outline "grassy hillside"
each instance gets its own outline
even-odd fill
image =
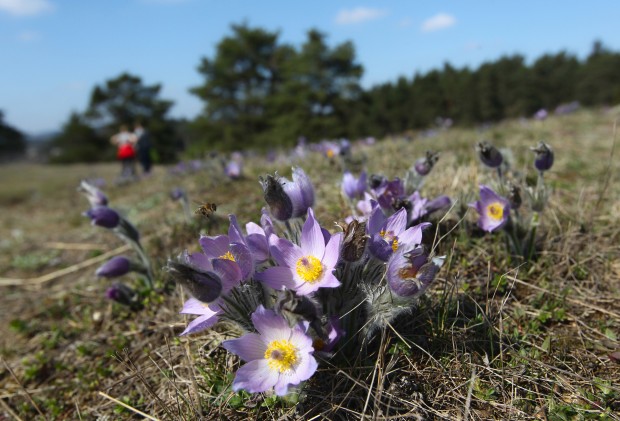
[[[161,269],[168,259],[186,249],[197,251],[199,233],[214,235],[228,232],[228,214],[236,214],[241,224],[258,220],[264,203],[258,177],[275,171],[289,177],[291,165],[301,165],[314,183],[317,198],[315,212],[322,225],[332,231],[351,211],[340,194],[341,164],[315,152],[295,161],[282,155],[271,163],[260,156],[246,157],[243,178],[227,180],[216,161],[197,171],[174,175],[160,166],[151,177],[129,185],[114,186],[117,165],[66,166],[8,165],[0,167],[0,358],[0,419],[139,419],[138,410],[154,419],[310,419],[479,419],[620,419],[620,194],[618,150],[613,157],[615,121],[620,115],[613,111],[585,111],[540,121],[510,121],[482,130],[451,129],[424,137],[384,139],[371,146],[353,146],[354,167],[390,177],[403,176],[407,168],[430,148],[442,154],[422,189],[423,196],[449,195],[456,203],[448,213],[436,216],[438,253],[446,255],[446,263],[414,312],[377,336],[373,360],[345,367],[325,362],[305,386],[299,402],[270,396],[231,392],[230,385],[239,360],[217,345],[232,332],[225,322],[199,335],[178,337],[190,319],[178,314],[187,295]],[[472,229],[477,217],[471,209],[462,219],[467,203],[476,200],[479,183],[489,183],[495,174],[478,162],[473,145],[484,138],[510,151],[513,171],[533,174],[530,147],[542,139],[554,147],[556,163],[545,176],[553,191],[539,228],[536,260],[521,265],[507,254],[500,233],[484,235]],[[144,310],[133,312],[104,298],[110,280],[96,278],[93,271],[111,255],[123,253],[123,242],[80,215],[89,205],[75,190],[81,178],[104,177],[111,204],[133,222],[141,232],[145,249],[153,258],[158,291],[149,296]],[[218,203],[214,217],[185,221],[180,204],[169,199],[170,189],[181,186],[194,201]]]

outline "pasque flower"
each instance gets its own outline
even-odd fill
[[[312,338],[306,334],[307,324],[300,324],[290,327],[285,319],[271,310],[265,309],[261,304],[251,316],[253,324],[258,333],[249,333],[237,339],[223,341],[222,346],[230,352],[237,355],[247,363],[238,370],[232,385],[233,391],[245,390],[251,393],[259,393],[274,389],[276,394],[280,396],[284,395],[288,392],[288,388],[308,379],[313,375],[318,366],[316,359],[312,355],[314,351]]]
[[[545,143],[541,141],[536,147],[532,147],[531,150],[536,153],[536,157],[534,162],[536,169],[542,172],[549,170],[553,166],[554,160],[554,155],[553,151],[551,147]]]
[[[179,256],[176,262],[168,262],[167,268],[175,280],[184,286],[193,295],[184,304],[181,314],[190,314],[199,316],[188,324],[180,336],[202,331],[212,326],[219,320],[218,316],[222,313],[221,305],[221,297],[229,293],[231,289],[240,283],[242,275],[238,265],[226,258],[218,259],[208,259],[204,253],[189,253],[185,252]]]
[[[439,153],[431,151],[427,151],[425,157],[417,160],[414,164],[414,168],[417,173],[421,176],[425,176],[429,174],[432,169],[439,158]]]
[[[256,279],[277,290],[284,288],[295,290],[300,295],[306,295],[316,291],[321,287],[326,288],[338,287],[340,283],[333,273],[339,258],[339,252],[342,239],[342,233],[331,235],[327,242],[319,224],[314,217],[312,209],[308,209],[308,216],[302,229],[301,244],[297,245],[284,238],[274,239],[270,247],[271,254],[278,266],[268,268],[264,271],[256,275]]]
[[[124,275],[130,272],[132,264],[128,258],[124,256],[115,256],[109,260],[104,264],[97,269],[95,273],[99,277],[104,277],[108,278],[119,277]]]
[[[342,185],[342,190],[345,195],[351,199],[359,199],[363,198],[367,185],[367,175],[365,171],[360,174],[359,178],[355,178],[349,171],[346,171],[343,176]]]
[[[391,291],[398,296],[403,297],[414,297],[423,293],[432,282],[443,263],[443,258],[437,258],[430,260],[423,246],[414,244],[403,247],[393,254],[387,263],[386,278]]]
[[[503,161],[503,157],[500,151],[496,147],[492,145],[487,141],[481,141],[477,146],[478,155],[482,163],[487,166],[492,168],[496,168],[500,166]]]
[[[84,193],[89,202],[92,207],[103,206],[107,206],[108,202],[107,196],[97,187],[93,184],[85,180],[82,180],[77,190]]]
[[[263,179],[261,176],[260,181],[263,188],[265,201],[267,202],[274,217],[279,220],[285,221],[291,218],[300,217],[304,216],[309,208],[313,206],[315,198],[314,188],[310,180],[304,171],[299,167],[293,167],[292,177],[292,181],[277,175],[274,176],[268,175]]]
[[[112,229],[117,227],[121,221],[121,219],[118,213],[112,209],[105,206],[98,206],[90,209],[83,214],[90,218],[92,224],[106,228]]]
[[[431,224],[429,223],[423,223],[407,229],[407,212],[404,208],[399,210],[388,218],[383,213],[380,207],[376,207],[370,216],[367,225],[369,238],[368,243],[368,248],[372,255],[385,262],[395,252],[402,246],[412,244],[420,244],[422,239],[422,230]]]
[[[469,206],[475,209],[479,215],[478,224],[480,228],[488,232],[491,232],[504,226],[508,220],[510,213],[510,204],[508,200],[500,196],[487,186],[485,185],[480,185],[480,200],[474,203],[469,204]]]

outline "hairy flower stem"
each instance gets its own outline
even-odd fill
[[[147,281],[147,285],[150,291],[154,288],[153,277],[150,260],[139,242],[130,241],[130,243],[136,252],[139,256],[142,262],[146,269],[145,277]]]
[[[539,224],[539,212],[534,212],[531,222],[531,226],[528,241],[527,246],[524,250],[523,256],[526,261],[531,261],[535,251],[535,243],[536,231]]]

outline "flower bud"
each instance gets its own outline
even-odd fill
[[[281,221],[285,221],[291,218],[293,214],[293,204],[290,197],[286,194],[278,176],[267,175],[264,180],[261,176],[259,179],[264,191],[264,198],[270,208],[271,212],[275,218]]]
[[[421,176],[425,176],[429,174],[439,157],[439,153],[431,151],[426,151],[426,157],[418,159],[415,163],[414,166],[415,171]]]
[[[541,171],[546,171],[550,169],[553,165],[554,161],[554,155],[553,151],[551,147],[545,143],[541,141],[536,147],[532,147],[531,150],[535,152],[536,154],[535,162],[534,163],[537,170]]]
[[[112,209],[104,206],[99,206],[90,209],[83,214],[90,218],[93,225],[97,225],[102,227],[111,229],[116,228],[119,224],[121,219],[118,213]]]
[[[503,161],[503,157],[500,151],[492,145],[487,141],[483,141],[478,143],[477,148],[478,155],[483,164],[487,166],[492,168],[496,168],[500,166]]]
[[[123,276],[131,271],[131,262],[127,257],[123,256],[115,256],[97,269],[95,273],[97,277],[103,277],[110,278]]]
[[[137,293],[132,289],[126,285],[122,283],[114,283],[106,292],[106,297],[121,304],[133,307],[137,305]]]
[[[173,201],[177,201],[182,199],[182,198],[186,196],[186,194],[184,190],[181,188],[177,187],[170,191],[170,197]]]
[[[361,259],[366,248],[366,244],[369,236],[366,233],[366,222],[360,222],[354,219],[344,230],[344,236],[341,257],[348,262],[355,262]]]

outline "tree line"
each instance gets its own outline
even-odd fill
[[[567,52],[545,54],[529,64],[523,55],[504,56],[471,69],[467,67],[457,68],[447,63],[441,68],[380,84],[365,90],[360,85],[364,67],[357,61],[354,45],[350,42],[329,46],[326,34],[313,29],[307,32],[305,41],[297,47],[281,42],[279,32],[241,25],[231,25],[231,33],[219,40],[213,57],[202,57],[197,70],[204,80],[201,85],[191,88],[191,92],[203,101],[204,107],[200,115],[192,121],[172,119],[168,113],[174,102],[160,98],[161,85],[145,85],[140,77],[125,73],[93,88],[87,109],[71,115],[52,144],[51,159],[57,162],[95,161],[114,157],[106,141],[119,126],[140,120],[151,132],[159,162],[172,162],[183,148],[190,154],[199,155],[208,150],[233,150],[293,146],[301,136],[311,141],[332,138],[379,137],[432,126],[438,118],[449,118],[459,125],[472,125],[515,117],[530,116],[541,108],[552,109],[563,103],[577,101],[586,106],[614,105],[620,102],[620,55],[595,42],[589,55],[582,60]],[[101,150],[110,150],[107,156]]]

